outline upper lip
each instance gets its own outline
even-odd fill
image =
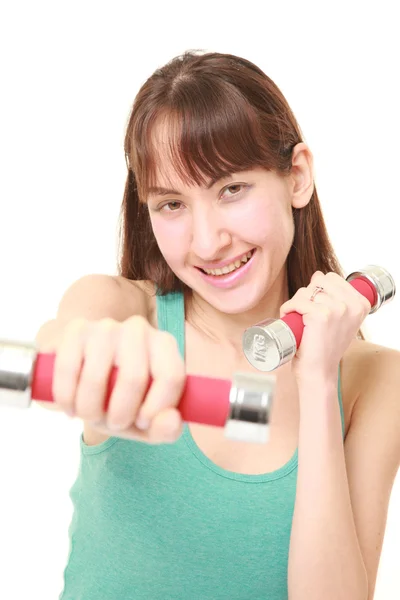
[[[227,259],[223,261],[206,263],[200,266],[196,264],[197,268],[212,270],[210,269],[216,269],[223,268],[223,267],[235,262],[236,260],[240,260],[241,259],[251,251],[255,249],[251,249],[246,251],[235,257]]]

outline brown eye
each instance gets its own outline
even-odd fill
[[[239,197],[244,190],[245,189],[250,186],[243,184],[234,184],[225,188],[222,194],[222,196],[229,199],[230,198]]]
[[[161,207],[160,210],[165,210],[165,212],[175,212],[180,209],[181,203],[177,201],[171,201],[169,202],[168,202]],[[168,208],[168,209],[166,208],[167,206]]]
[[[242,186],[238,184],[236,185],[229,186],[229,188],[226,188],[229,190],[234,194],[238,192]]]

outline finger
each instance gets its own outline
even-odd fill
[[[113,430],[127,429],[133,424],[149,383],[149,369],[148,346],[149,324],[143,319],[139,317],[125,321],[121,329],[115,360],[118,367],[118,376],[111,395],[107,412],[107,426]]]
[[[145,400],[139,412],[138,418],[135,424],[139,426],[141,421],[144,429],[157,413],[164,408],[171,406],[177,406],[182,394],[185,382],[185,369],[184,362],[180,354],[176,340],[170,333],[151,330],[149,341],[150,368],[153,381]]]
[[[178,410],[170,407],[163,410],[156,414],[151,423],[147,431],[143,431],[132,425],[126,429],[118,431],[117,435],[114,431],[109,429],[105,420],[95,423],[91,423],[92,427],[105,435],[121,437],[120,438],[143,442],[151,444],[171,443],[177,440],[183,432],[183,423],[182,418]]]
[[[52,383],[52,393],[54,401],[61,409],[70,414],[76,413],[75,400],[76,390],[82,368],[86,338],[90,329],[90,325],[86,319],[73,319],[65,329],[61,343],[55,355],[53,380]]]
[[[322,282],[326,276],[322,271],[316,270],[318,271],[314,272],[311,278],[310,283],[308,287],[312,286],[313,288],[318,285],[322,285],[321,281]]]
[[[183,423],[182,418],[177,408],[171,407],[163,410],[156,414],[152,420],[149,428],[147,432],[148,438],[148,442],[152,444],[167,443],[173,443],[182,435],[183,429]]]
[[[361,294],[348,282],[341,276],[334,272],[329,272],[324,277],[323,281],[316,279],[316,285],[321,285],[324,289],[324,293],[340,302],[345,302],[352,313],[366,316],[371,311],[371,305],[367,299]],[[307,286],[311,293],[315,289],[315,285],[311,285]],[[317,300],[316,296],[316,301],[320,303],[321,299]]]
[[[146,432],[141,431],[134,426],[129,427],[123,430],[119,430],[116,432],[108,427],[106,419],[104,419],[97,421],[89,421],[91,427],[96,430],[105,435],[109,436],[116,437],[144,442],[148,440],[148,436]]]
[[[302,290],[288,302],[281,306],[280,311],[280,318],[283,318],[287,313],[296,312],[304,316],[313,313],[328,316],[331,312],[335,312],[339,311],[342,315],[347,309],[346,304],[341,301],[332,298],[323,292],[320,293],[311,301],[308,288],[302,288]]]
[[[75,403],[77,415],[84,420],[93,421],[101,420],[104,416],[105,412],[105,397],[111,370],[114,362],[115,349],[116,345],[115,341],[118,334],[118,324],[114,319],[106,318],[93,324],[91,333],[88,335],[84,351],[84,362],[77,389]]]

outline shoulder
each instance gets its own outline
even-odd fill
[[[121,276],[114,276],[113,278],[120,288],[124,297],[128,313],[133,314],[137,313],[137,308],[138,302],[140,302],[141,310],[141,314],[145,314],[150,324],[155,327],[157,326],[156,295],[156,289],[155,285],[152,281],[144,280],[130,280]]]
[[[347,369],[350,376],[349,382],[354,394],[354,404],[351,418],[350,433],[362,432],[363,436],[370,436],[370,439],[380,437],[391,451],[399,458],[400,454],[400,351],[366,341],[357,340],[352,346],[347,359]]]
[[[357,392],[357,399],[365,396],[371,388],[374,389],[381,386],[384,381],[393,382],[399,382],[400,376],[400,351],[367,341],[355,339],[345,356],[345,360],[344,364],[351,376],[351,382],[353,387]]]
[[[133,315],[141,315],[148,319],[152,312],[152,284],[149,282],[131,281],[121,277],[104,274],[89,274],[83,276],[71,284],[64,293],[58,305],[56,323],[61,325],[76,317],[82,317],[90,319],[99,319],[109,317],[122,321]],[[155,296],[154,284],[153,291]]]
[[[393,371],[395,372],[400,369],[399,361],[400,357],[400,352],[389,348],[356,338],[353,341],[342,358],[340,371],[341,377],[341,388],[346,429],[346,437],[353,419],[353,413],[356,407],[359,409],[366,395],[370,396],[374,389],[379,390],[382,378],[388,383],[395,375],[389,374]]]
[[[400,391],[400,351],[395,349],[371,343],[366,342],[367,346],[359,348],[357,359],[358,366],[357,370],[360,393],[357,402],[361,411],[363,406],[375,406],[377,410],[389,411],[389,413],[396,413],[396,416],[400,414],[399,389]]]

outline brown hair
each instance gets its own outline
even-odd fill
[[[245,59],[229,54],[195,52],[191,51],[175,58],[161,68],[157,69],[142,86],[135,99],[127,126],[124,147],[128,171],[121,211],[120,243],[122,247],[118,267],[119,274],[130,280],[150,280],[155,283],[160,294],[176,291],[188,291],[186,286],[171,270],[163,258],[153,234],[146,201],[148,188],[156,185],[157,158],[151,134],[155,124],[162,120],[168,127],[168,152],[177,174],[185,182],[204,186],[209,178],[219,178],[231,173],[259,166],[286,176],[291,172],[293,147],[304,140],[300,128],[285,98],[275,83],[257,66]],[[302,209],[292,209],[295,228],[294,240],[287,258],[287,271],[290,299],[300,287],[307,287],[315,271],[343,273],[328,236],[315,186],[310,202]],[[361,330],[358,335],[364,340]]]

